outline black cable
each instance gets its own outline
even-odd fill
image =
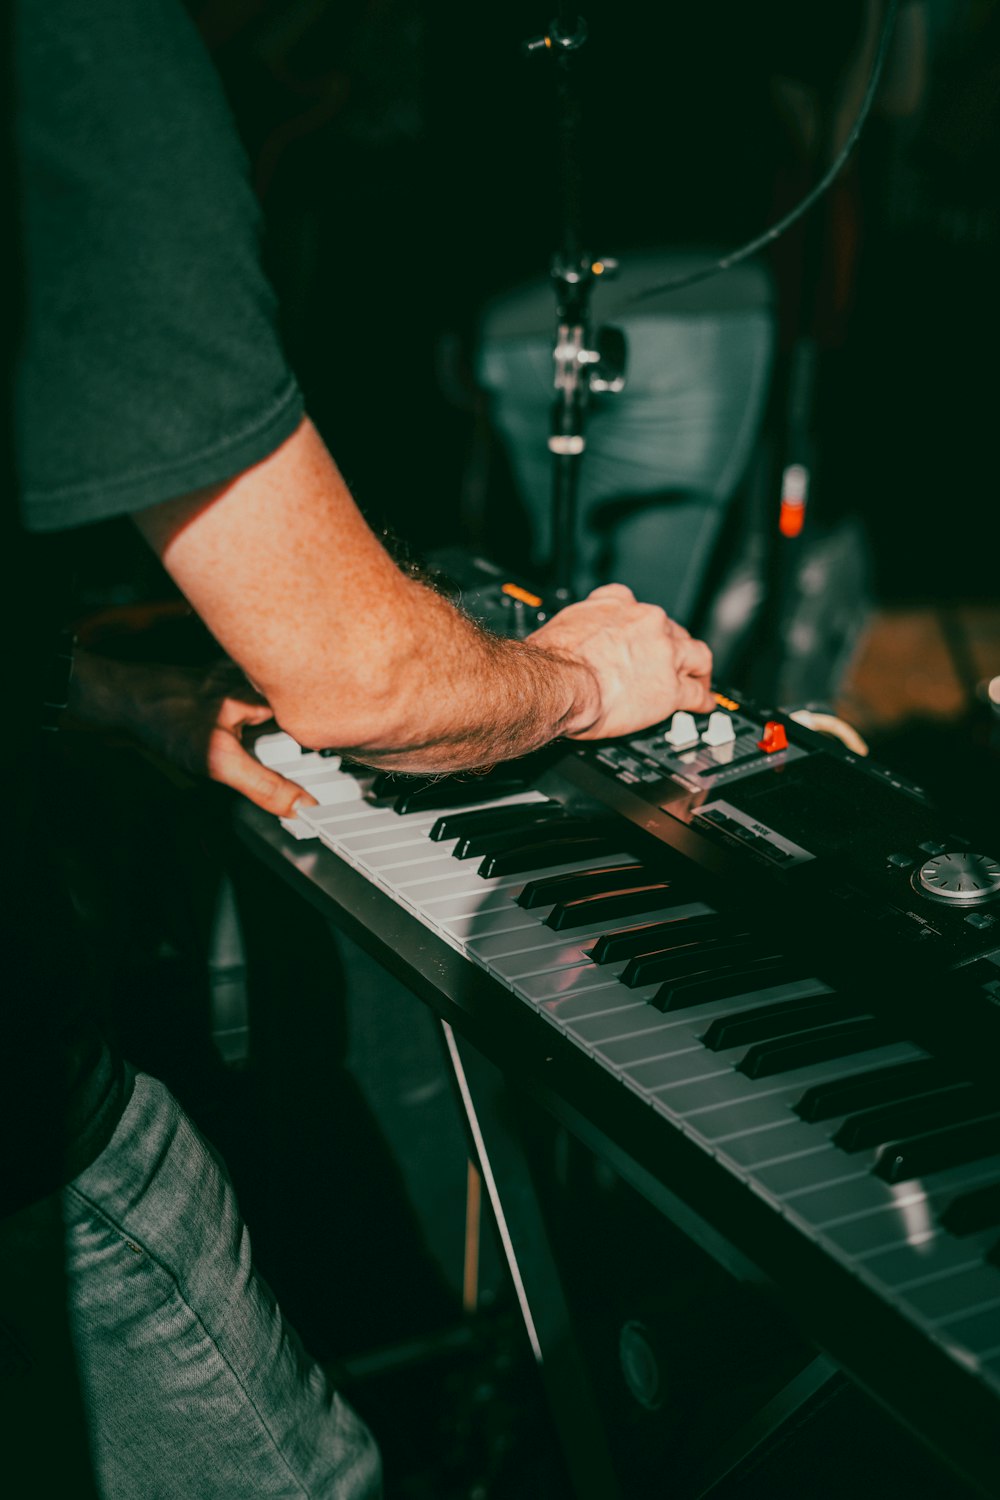
[[[696,284],[726,270],[757,253],[775,240],[808,211],[827,189],[842,169],[855,145],[869,113],[879,84],[891,41],[899,0],[889,0],[875,58],[873,62],[865,94],[850,132],[834,163],[810,192],[787,214],[759,236],[701,270],[649,288],[628,299],[628,305]]]

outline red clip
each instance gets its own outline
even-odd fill
[[[784,725],[777,721],[767,721],[764,728],[763,738],[758,743],[758,748],[769,754],[773,754],[788,748],[787,734]]]

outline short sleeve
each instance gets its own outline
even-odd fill
[[[302,400],[279,343],[274,296],[260,265],[260,217],[245,157],[214,68],[178,0],[21,0],[14,34],[18,97],[17,142],[24,295],[15,384],[15,439],[23,520],[33,530],[53,530],[132,511],[229,479],[274,451],[302,420]]]

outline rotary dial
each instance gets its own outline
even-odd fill
[[[916,874],[915,884],[919,891],[933,899],[948,903],[969,905],[979,903],[1000,893],[1000,863],[985,855],[968,852],[953,852],[935,856],[920,867]]]

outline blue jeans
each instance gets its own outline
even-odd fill
[[[15,1494],[97,1495],[103,1500],[234,1500],[262,1496],[370,1500],[381,1493],[379,1456],[369,1432],[306,1354],[252,1264],[249,1238],[224,1170],[165,1088],[139,1073],[129,1104],[106,1151],[62,1192],[0,1223],[0,1408],[9,1422],[0,1473],[26,1476]],[[56,1485],[53,1475],[74,1457],[93,1477]]]

